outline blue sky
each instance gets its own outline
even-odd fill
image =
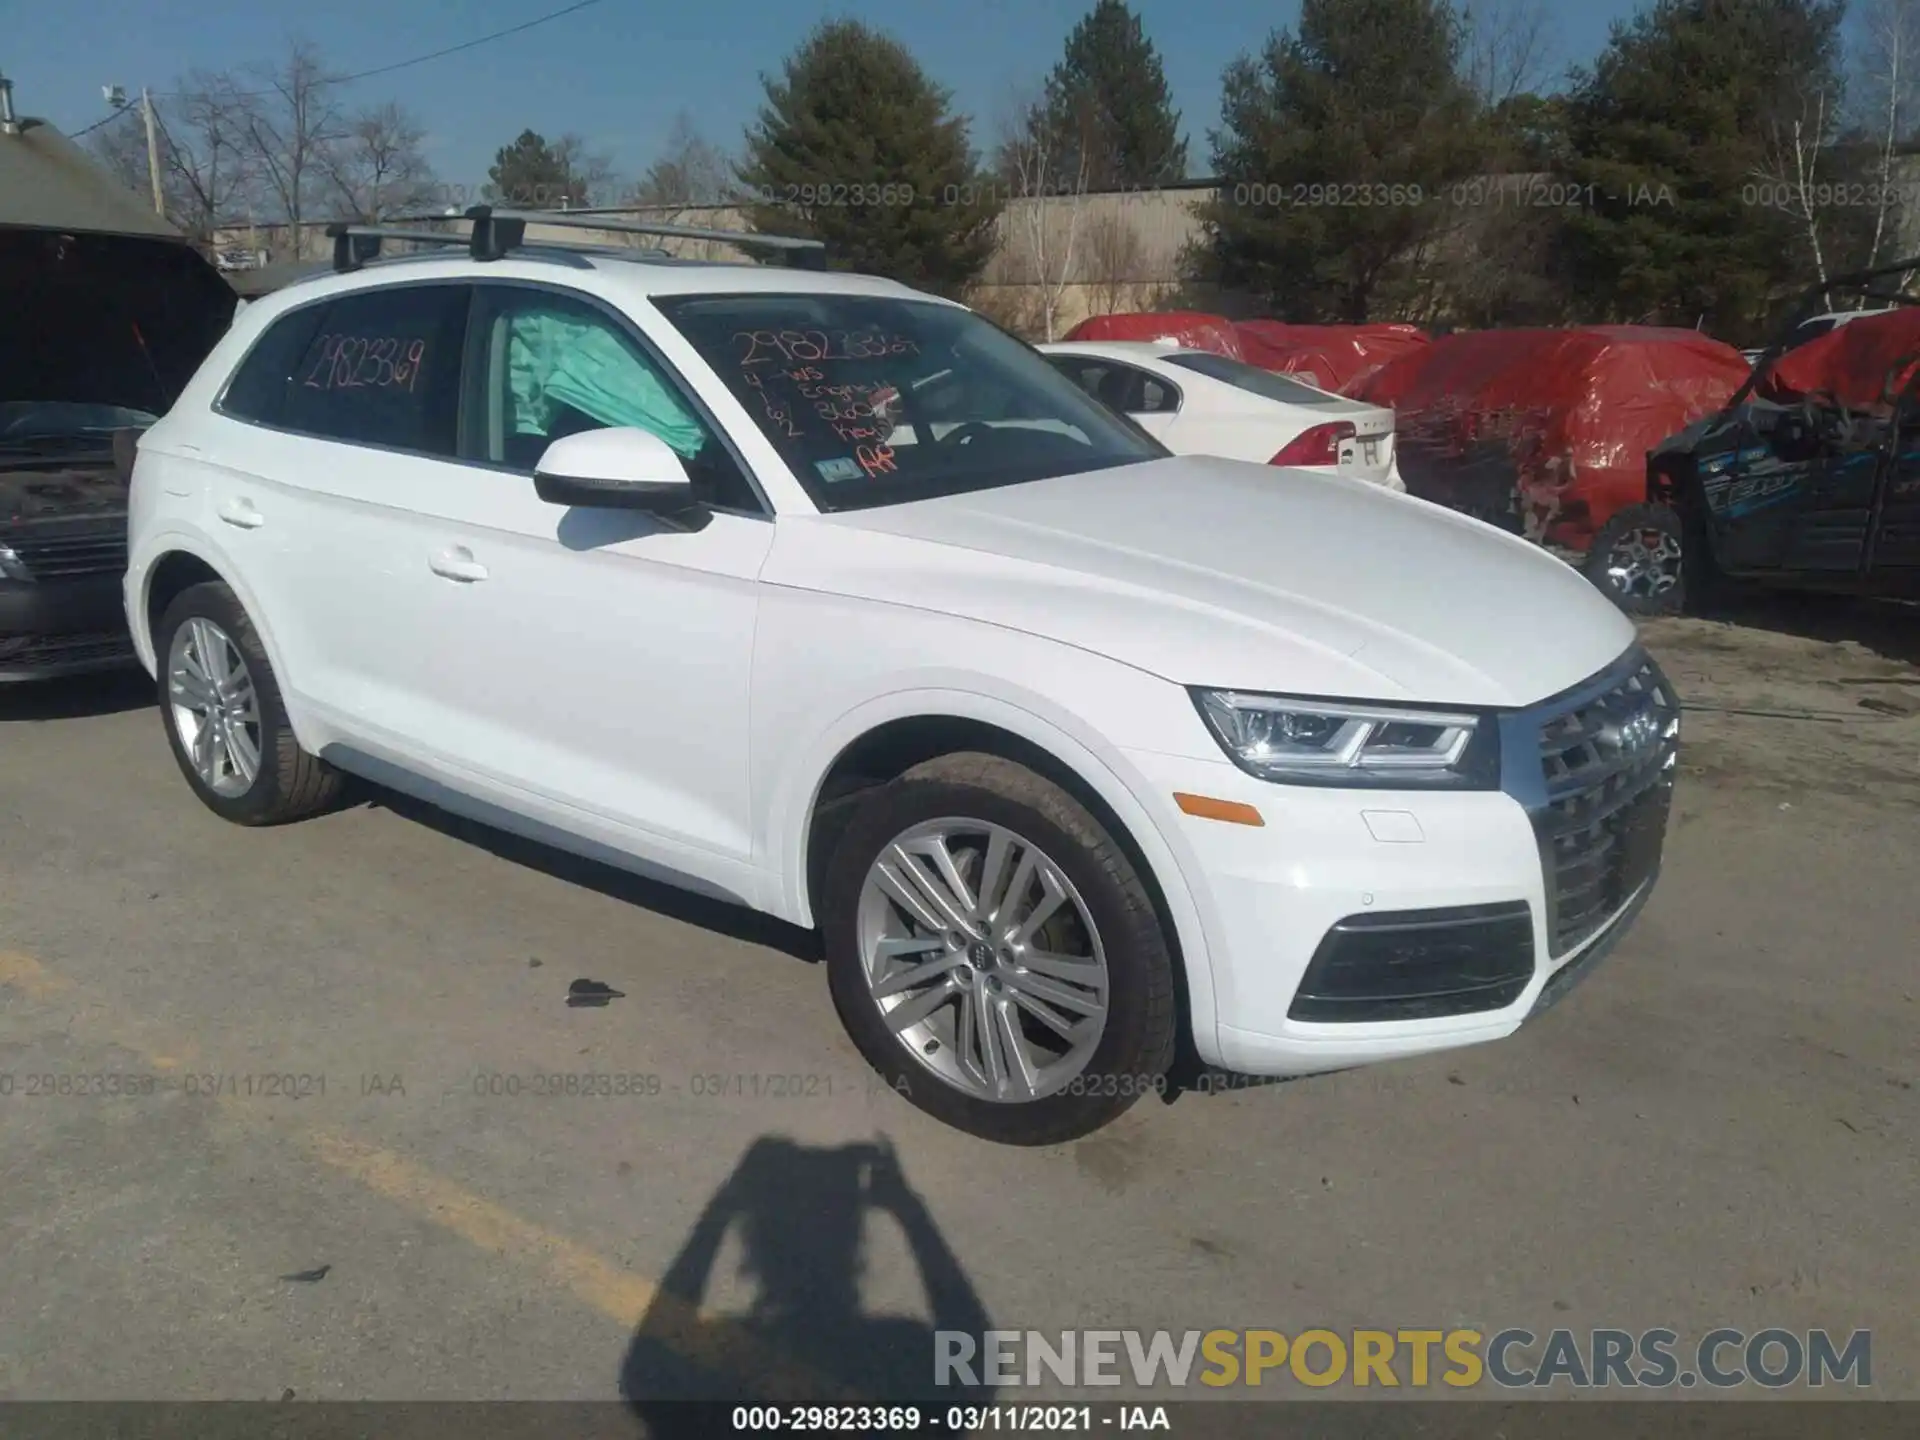
[[[352,103],[403,100],[428,129],[431,158],[442,180],[460,185],[482,182],[494,151],[527,126],[551,135],[575,131],[633,177],[656,155],[677,111],[686,110],[709,138],[732,148],[758,105],[761,73],[774,69],[814,23],[828,14],[856,16],[896,34],[975,119],[975,143],[987,142],[1017,87],[1037,81],[1057,59],[1066,35],[1092,0],[840,0],[831,7],[763,0],[601,0],[592,7],[514,37],[351,87]],[[235,67],[280,56],[293,36],[309,37],[341,73],[362,70],[451,45],[559,8],[565,0],[31,0],[0,0],[0,70],[15,79],[18,108],[73,131],[105,115],[99,87],[110,83],[163,90],[189,69]],[[1205,166],[1205,131],[1217,121],[1219,78],[1225,64],[1298,15],[1295,0],[1134,0],[1162,54],[1197,166]],[[1610,22],[1631,12],[1635,0],[1548,0],[1553,44],[1563,62],[1586,60],[1605,42]]]

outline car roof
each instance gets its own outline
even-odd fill
[[[784,266],[663,260],[639,251],[632,257],[556,247],[529,246],[495,261],[476,261],[463,251],[419,253],[376,260],[348,273],[327,271],[297,279],[248,308],[262,310],[263,318],[328,297],[397,285],[440,280],[480,281],[489,279],[531,281],[587,291],[609,299],[644,300],[680,295],[761,293],[864,296],[920,300],[941,304],[953,303],[890,280],[851,273],[814,271]]]

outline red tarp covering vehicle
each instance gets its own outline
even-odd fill
[[[1234,324],[1247,362],[1268,370],[1293,374],[1322,389],[1351,395],[1389,361],[1426,349],[1432,342],[1426,333],[1414,325],[1383,323],[1356,325],[1302,325],[1270,320],[1251,320]]]
[[[1223,317],[1200,312],[1171,311],[1154,313],[1127,313],[1090,317],[1073,328],[1063,339],[1070,341],[1123,341],[1172,342],[1188,348],[1206,351],[1238,360],[1246,360],[1240,340],[1232,324]]]
[[[1614,513],[1646,501],[1647,452],[1660,441],[1721,407],[1745,380],[1750,368],[1735,349],[1692,330],[1626,326],[1493,330],[1449,335],[1386,365],[1361,387],[1359,399],[1395,407],[1398,462],[1409,491],[1561,549],[1583,553]]]
[[[1805,397],[1829,397],[1852,410],[1867,410],[1892,401],[1920,370],[1920,307],[1901,306],[1881,314],[1862,316],[1782,354],[1762,379],[1759,391],[1768,399],[1787,400]]]

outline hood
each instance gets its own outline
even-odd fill
[[[33,337],[31,342],[0,345],[0,402],[109,405],[163,414],[231,323],[237,298],[208,262],[181,240],[0,227],[0,313],[7,317],[10,335]]]
[[[1358,481],[1215,458],[1179,458],[892,506],[780,522],[793,543],[777,544],[764,578],[774,583],[963,615],[1107,655],[1177,683],[1354,698],[1498,706],[1527,705],[1578,683],[1618,657],[1636,637],[1632,623],[1575,570],[1522,540],[1440,507]]]

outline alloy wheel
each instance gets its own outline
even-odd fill
[[[1669,531],[1656,526],[1645,526],[1629,530],[1616,540],[1607,555],[1606,572],[1609,584],[1620,594],[1650,598],[1670,593],[1680,582],[1682,553],[1680,539]]]
[[[1061,1091],[1086,1069],[1104,1033],[1110,1000],[1108,969],[1100,937],[1084,899],[1065,873],[1038,845],[1005,827],[972,819],[942,818],[912,826],[883,848],[866,875],[858,903],[857,935],[865,978],[887,1028],[923,1069],[974,1098],[1003,1103],[1030,1102]]]
[[[254,785],[261,763],[261,721],[257,689],[238,646],[218,624],[201,616],[192,616],[175,630],[168,652],[168,689],[173,725],[182,749],[199,779],[216,795],[229,799],[246,793]]]

